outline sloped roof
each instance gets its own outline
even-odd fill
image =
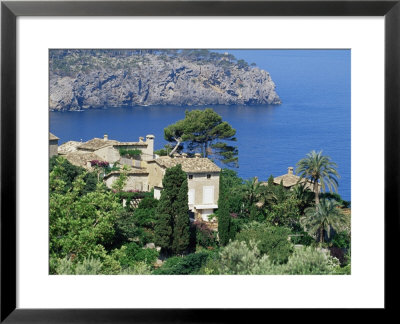
[[[163,156],[148,162],[154,162],[165,168],[170,168],[175,166],[179,164],[182,166],[182,170],[188,173],[194,173],[215,172],[219,172],[221,169],[208,158],[188,158],[178,157],[172,158],[168,156]]]
[[[284,188],[285,187],[291,187],[297,184],[297,183],[306,181],[305,179],[301,179],[299,176],[292,174],[286,174],[274,178],[274,183],[279,185],[281,182],[282,180]]]
[[[53,134],[49,132],[49,140],[59,140],[59,138]]]
[[[87,168],[87,162],[94,160],[103,161],[105,160],[103,159],[97,155],[91,152],[86,152],[74,151],[76,152],[71,152],[63,156],[71,163],[71,164],[82,167]]]
[[[63,145],[58,146],[58,153],[60,154],[64,154],[64,155],[69,153],[72,152],[76,151],[78,146],[82,144],[81,142],[75,141],[69,141],[62,144]]]
[[[78,146],[78,149],[94,151],[104,147],[113,145],[119,142],[115,141],[116,140],[106,140],[99,138],[94,138]]]
[[[313,190],[313,183],[308,179],[302,178],[298,176],[293,173],[293,169],[294,168],[290,167],[288,169],[288,173],[274,178],[274,183],[278,185],[282,182],[283,186],[287,188],[290,188],[294,186],[299,183],[305,184],[305,188],[310,188],[308,189]]]

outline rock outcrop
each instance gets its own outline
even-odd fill
[[[90,55],[83,50],[74,51],[56,51],[50,55],[50,92],[49,109],[54,110],[80,110],[90,108],[140,106],[161,105],[192,106],[213,105],[230,105],[281,104],[280,99],[275,90],[275,85],[267,71],[251,66],[241,60],[232,59],[232,55],[213,53],[212,60],[209,54],[205,59],[181,54],[167,55],[163,53],[135,53],[120,55],[110,55],[105,51]]]

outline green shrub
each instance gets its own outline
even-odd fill
[[[309,274],[317,275],[326,274],[333,274],[335,270],[339,265],[339,261],[336,259],[331,257],[328,252],[310,247],[303,247],[295,250],[292,256],[291,256],[286,264],[282,266],[282,270],[283,274],[292,274],[296,275]]]
[[[199,252],[197,253],[190,254],[184,257],[174,257],[168,258],[162,266],[154,271],[153,274],[162,275],[181,275],[196,274],[200,269],[206,262],[210,253],[204,252]]]
[[[331,244],[336,247],[344,249],[348,249],[350,248],[351,240],[350,236],[347,231],[343,231],[343,232],[336,233],[333,237],[331,241]]]
[[[198,245],[205,248],[218,246],[217,245],[217,239],[216,232],[211,229],[203,222],[196,221],[192,223],[195,228],[196,234],[196,245]]]
[[[60,259],[56,270],[57,274],[64,275],[96,275],[101,273],[102,265],[101,260],[90,257],[89,258],[85,258],[80,262],[74,263],[71,259],[67,258]]]
[[[138,262],[123,270],[118,274],[122,275],[150,275],[151,273],[151,267],[145,262]]]
[[[75,274],[78,275],[96,275],[101,273],[102,264],[100,260],[92,258],[85,258],[82,262],[77,264],[75,270]]]
[[[213,251],[208,251],[208,256],[207,261],[203,265],[198,272],[198,274],[205,275],[216,275],[220,274],[220,260],[219,251],[217,250],[211,250]]]
[[[336,267],[334,271],[334,274],[341,275],[351,275],[351,264],[349,264],[343,267]]]
[[[120,244],[121,245],[134,239],[139,241],[140,245],[144,245],[150,242],[154,242],[155,211],[158,202],[159,201],[151,197],[146,196],[141,201],[136,209],[134,210],[125,209],[118,217],[116,223],[116,231],[115,244]],[[140,194],[138,193],[127,193],[130,194]]]
[[[123,268],[133,267],[137,262],[143,262],[150,266],[154,264],[158,257],[160,253],[155,249],[144,249],[140,247],[136,242],[132,242],[124,246],[126,247],[123,256],[118,260]]]
[[[114,245],[119,246],[134,239],[134,238],[139,237],[142,231],[134,222],[135,218],[132,212],[129,212],[124,210],[117,216],[115,224],[115,228]]]
[[[142,153],[142,151],[137,149],[130,149],[120,148],[119,151],[120,156],[133,157],[140,157]]]
[[[58,156],[54,156],[50,158],[49,165],[49,173],[51,173],[54,169],[58,179],[64,181],[63,194],[73,187],[73,183],[76,178],[80,175],[84,174],[83,178],[82,178],[85,183],[84,187],[82,190],[82,195],[96,190],[97,179],[97,175],[92,172],[88,172],[84,169],[71,164],[68,160],[62,157]],[[50,184],[50,192],[53,192],[52,187]]]
[[[250,241],[249,245],[244,242],[234,241],[228,244],[220,253],[220,263],[219,270],[220,274],[238,274],[242,275],[247,274],[271,274],[273,264],[271,263],[266,255],[262,256],[254,241]]]
[[[261,255],[267,254],[272,262],[280,264],[287,262],[288,258],[293,253],[293,244],[288,239],[291,230],[283,227],[269,226],[254,222],[248,225],[240,232],[236,236],[237,241],[245,241],[248,245],[252,239],[256,242],[258,250],[260,251]]]
[[[312,245],[313,242],[315,242],[315,239],[306,232],[302,231],[299,231],[294,233],[294,236],[291,236],[291,242],[296,245],[303,245],[308,246]]]

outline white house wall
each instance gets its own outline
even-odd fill
[[[206,203],[213,204],[217,204],[219,195],[219,172],[211,172],[209,173],[200,173],[194,174],[188,173],[188,189],[194,192],[194,205],[204,205],[204,186],[209,188],[213,187],[213,191],[212,201]],[[211,174],[211,178],[207,180],[207,174]],[[193,175],[193,179],[189,179],[189,175]]]

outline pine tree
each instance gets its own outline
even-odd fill
[[[185,112],[185,118],[169,126],[164,129],[164,137],[168,142],[175,143],[175,148],[168,154],[172,155],[183,143],[190,152],[201,152],[203,157],[209,157],[218,159],[228,166],[238,167],[238,150],[236,146],[228,145],[226,142],[230,143],[238,141],[235,136],[236,130],[228,123],[222,120],[222,117],[209,107],[203,110],[198,109]]]
[[[187,219],[187,224],[189,224],[188,206],[187,197],[187,178],[186,173],[182,171],[181,165],[176,166],[168,169],[167,170],[163,179],[163,190],[161,194],[160,201],[156,210],[155,243],[167,252],[172,252],[182,253],[188,245],[184,246],[186,240],[176,239],[174,238],[178,236],[178,232],[182,237],[187,237],[187,244],[189,241],[189,226],[187,226],[187,232],[186,234],[185,219]],[[177,226],[176,230],[173,229]]]

